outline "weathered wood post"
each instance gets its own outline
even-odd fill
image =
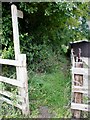
[[[18,57],[19,53],[20,55],[20,46],[19,35],[18,22],[18,17],[17,19],[18,15],[17,7],[14,5],[11,6],[12,19],[13,33],[14,46],[15,54],[15,58],[17,61]]]
[[[11,5],[11,11],[12,17],[12,21],[13,35],[14,48],[15,54],[15,60],[18,60],[18,56],[20,55],[20,47],[19,34],[18,21],[18,14],[17,7],[15,5]],[[20,67],[16,67],[16,71],[17,75],[16,73],[17,77],[16,75],[18,81],[19,79],[20,81],[19,68]],[[18,87],[19,91],[19,95],[20,94],[20,90]],[[23,13],[22,12],[22,14],[23,14]]]
[[[20,93],[23,100],[22,105],[22,113],[27,116],[28,114],[29,116],[29,104],[28,91],[28,80],[27,75],[26,62],[26,54],[20,54],[18,57],[19,60],[23,62],[23,66],[19,67],[19,75],[20,79],[23,84],[23,88],[20,88]]]
[[[30,114],[29,113],[29,105],[28,90],[28,80],[27,76],[26,61],[26,55],[24,54],[20,54],[20,45],[19,36],[18,21],[18,17],[21,18],[23,18],[23,12],[16,9],[18,8],[14,5],[11,6],[12,20],[13,32],[14,46],[15,54],[15,58],[16,60],[20,60],[20,61],[24,62],[24,66],[18,67],[16,67],[17,76],[17,80],[21,80],[19,81],[23,82],[23,88],[17,88],[19,89],[19,93],[21,96],[23,100],[22,105],[22,113],[26,115]]]

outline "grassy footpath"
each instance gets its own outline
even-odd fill
[[[50,112],[54,113],[55,117],[68,117],[69,115],[69,105],[68,107],[70,100],[70,79],[66,77],[63,73],[58,71],[59,72],[48,74],[37,74],[30,79],[29,88],[30,94],[29,92],[30,100],[30,106],[32,107],[30,107],[32,111],[32,117],[37,117],[38,115],[38,108],[41,106],[48,106],[50,108]],[[33,115],[35,114],[36,116]]]
[[[66,62],[64,61],[65,63],[60,64],[59,68],[54,71],[51,73],[44,73],[38,74],[32,73],[34,74],[28,74],[32,76],[29,76],[29,88],[30,94],[29,92],[30,100],[30,105],[31,113],[31,117],[38,117],[39,111],[39,107],[42,106],[48,106],[50,113],[51,113],[55,116],[54,117],[64,118],[63,117],[65,118],[70,117],[70,101],[71,97],[69,96],[71,95],[70,88],[71,83],[70,85],[71,78],[70,77],[69,68],[67,66],[67,60]]]

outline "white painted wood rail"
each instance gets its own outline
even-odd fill
[[[4,101],[9,104],[13,105],[18,108],[22,110],[22,105],[18,104],[19,103],[15,104],[14,104],[12,100],[9,100],[9,99],[2,96],[1,95],[0,100]]]
[[[28,90],[28,80],[27,76],[26,61],[26,56],[25,54],[21,54],[18,56],[18,60],[14,60],[0,59],[0,64],[10,65],[17,66],[18,68],[18,73],[19,71],[18,76],[19,74],[18,78],[20,79],[16,80],[18,79],[13,79],[1,76],[0,77],[0,82],[5,83],[12,85],[12,87],[15,86],[19,88],[18,90],[19,90],[20,95],[16,95],[17,99],[21,102],[22,102],[21,106],[19,103],[13,106],[20,108],[21,109],[23,114],[28,115],[29,113],[29,105]],[[8,103],[9,104],[13,105],[13,101],[9,100],[9,99],[4,97],[4,96],[11,97],[13,96],[13,93],[11,93],[8,91],[0,90],[0,95],[1,93],[2,97],[0,97],[0,100],[2,100]]]
[[[14,94],[9,91],[6,91],[0,88],[0,100],[2,100],[8,103],[8,104],[15,105],[13,106],[17,107],[22,110],[22,113],[27,116],[28,114],[29,116],[29,105],[28,90],[28,84],[27,71],[26,58],[26,54],[21,54],[20,51],[20,45],[19,36],[18,21],[18,17],[21,18],[23,18],[23,12],[19,10],[16,9],[18,8],[14,5],[12,5],[11,8],[12,18],[13,34],[14,46],[15,56],[15,60],[5,59],[1,59],[0,57],[0,64],[8,65],[13,66],[17,67],[16,68],[16,79],[11,79],[6,77],[0,76],[0,84],[1,82],[3,83],[10,84],[12,87],[15,86],[18,88],[18,94],[14,97],[17,97],[18,101],[18,103],[14,104],[11,98],[12,98],[13,95]],[[11,99],[8,99],[9,97]],[[6,98],[7,96],[8,98]]]
[[[90,95],[90,88],[88,88],[77,86],[72,86],[72,92],[82,93]]]
[[[13,79],[11,79],[6,77],[0,76],[0,82],[8,83],[9,84],[19,87],[23,87],[23,83],[19,80],[20,81]]]
[[[72,67],[71,71],[72,69],[72,74],[75,73],[73,74],[85,75],[90,75],[90,69],[86,68],[78,68]]]
[[[71,70],[72,78],[72,89],[71,93],[72,91],[71,96],[72,96],[71,101],[71,105],[72,115],[76,118],[80,118],[81,116],[81,111],[84,111],[89,112],[90,110],[90,105],[88,104],[89,102],[88,98],[90,98],[90,81],[89,83],[90,79],[90,58],[82,57],[81,58],[80,62],[76,61],[74,57],[75,57],[73,53],[73,48],[71,51],[71,58],[72,66]]]
[[[90,105],[86,104],[81,104],[75,103],[71,103],[71,109],[80,110],[89,112],[87,111],[90,111]]]
[[[25,62],[24,64],[23,61],[19,60],[15,60],[5,59],[0,59],[0,64],[8,65],[17,66],[17,67],[20,66],[25,66]]]
[[[17,100],[20,100],[18,101],[23,102],[24,101],[22,97],[18,95],[15,96],[13,93],[3,90],[0,90],[0,94],[6,96],[10,98],[13,98],[14,95],[16,99],[17,97]]]

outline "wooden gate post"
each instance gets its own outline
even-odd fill
[[[20,55],[20,48],[19,35],[18,22],[17,13],[18,15],[17,9],[18,8],[14,5],[11,6],[12,19],[13,33],[14,44],[15,56],[16,61],[18,58],[19,53]]]
[[[18,57],[19,60],[22,61],[24,66],[19,67],[19,76],[20,80],[23,84],[23,88],[20,88],[20,95],[21,95],[23,100],[22,105],[22,113],[27,116],[28,114],[29,116],[29,104],[28,91],[28,80],[27,75],[26,62],[26,54],[20,54]]]
[[[20,67],[16,67],[17,76],[17,80],[21,80],[19,81],[23,82],[23,86],[24,84],[23,88],[18,88],[19,92],[19,93],[21,96],[22,98],[23,96],[22,110],[23,114],[28,115],[29,113],[29,106],[28,91],[28,85],[27,76],[26,61],[26,55],[22,54],[20,54],[20,49],[19,36],[18,21],[18,17],[21,18],[23,18],[23,12],[16,9],[18,8],[14,5],[12,5],[11,8],[12,18],[13,32],[14,46],[15,54],[15,58],[16,60],[20,60],[20,61],[24,62],[24,64],[25,66]]]
[[[20,55],[20,48],[19,35],[18,21],[18,19],[17,15],[18,15],[17,7],[14,5],[12,5],[11,8],[12,20],[13,34],[14,47],[15,55],[15,59],[18,60],[18,56]],[[19,71],[18,67],[16,67],[16,71],[17,75],[16,73],[17,80],[20,80],[19,75]],[[19,93],[20,95],[20,90]],[[18,89],[19,91],[19,88]]]
[[[20,47],[19,34],[18,21],[18,17],[21,18],[23,18],[23,12],[19,10],[16,9],[18,8],[14,5],[11,6],[12,22],[13,32],[14,48],[15,54],[15,59],[18,60],[18,55],[20,55]],[[17,77],[18,81],[19,79],[19,72],[18,67],[16,67]]]

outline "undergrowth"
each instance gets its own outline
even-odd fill
[[[40,114],[39,111],[40,106],[47,106],[49,110],[50,113],[53,114],[53,117],[58,118],[67,118],[71,116],[70,109],[70,103],[71,95],[70,88],[71,82],[70,84],[71,79],[70,74],[69,68],[70,69],[69,61],[65,58],[67,57],[61,55],[57,61],[56,55],[55,57],[54,55],[54,59],[48,62],[51,62],[50,70],[47,72],[46,70],[45,72],[33,71],[28,67],[28,75],[29,81],[28,79],[29,97],[30,115],[27,117],[33,118],[37,118],[39,115]],[[7,118],[19,118],[24,117],[21,112],[21,111],[17,109],[13,106],[9,105],[5,103],[4,103],[0,105],[1,106],[0,113],[1,114],[0,116]]]

